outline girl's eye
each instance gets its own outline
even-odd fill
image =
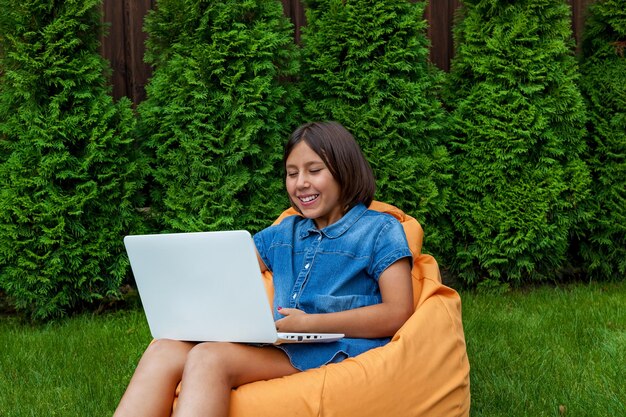
[[[293,178],[297,176],[299,174],[296,172],[291,172],[287,173],[287,176],[291,178]]]
[[[317,173],[321,171],[323,169],[319,168],[313,168],[315,169],[310,169],[309,172],[312,173]]]

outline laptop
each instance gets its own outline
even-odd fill
[[[278,333],[264,286],[252,237],[246,230],[229,231],[135,235],[125,236],[124,241],[139,294],[151,333],[153,337],[189,341],[215,341],[276,344],[285,343],[315,343],[336,341],[342,338],[343,334]]]

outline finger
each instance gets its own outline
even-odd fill
[[[280,331],[281,329],[281,321],[284,319],[280,319],[276,321],[275,322],[275,326],[277,331]]]
[[[293,314],[304,313],[301,310],[293,308],[286,308],[278,307],[277,310],[280,314],[287,316],[288,315]]]

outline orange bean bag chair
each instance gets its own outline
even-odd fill
[[[461,318],[461,304],[459,294],[442,284],[437,262],[432,256],[421,254],[423,232],[419,223],[394,206],[374,201],[370,209],[394,215],[403,225],[414,261],[412,271],[415,312],[388,344],[344,361],[281,378],[247,384],[232,391],[230,417],[274,417],[278,415],[293,417],[297,416],[312,417],[406,417],[411,416],[446,417],[469,416],[470,405],[469,366]],[[273,297],[272,273],[265,273],[264,279],[269,299]],[[288,216],[297,214],[295,210],[289,208],[277,219],[276,224]]]

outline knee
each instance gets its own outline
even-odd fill
[[[212,373],[226,372],[229,367],[228,363],[233,351],[234,347],[233,343],[221,342],[207,342],[198,344],[191,349],[188,355],[185,368],[190,370],[201,371],[209,371]]]
[[[154,339],[147,348],[145,354],[152,356],[169,356],[178,354],[180,352],[185,352],[190,349],[186,347],[187,343],[175,340],[167,339]]]
[[[147,366],[163,368],[166,367],[170,367],[176,370],[182,369],[182,367],[186,361],[187,356],[192,346],[190,343],[167,339],[155,339],[148,347],[144,353],[142,360]]]

